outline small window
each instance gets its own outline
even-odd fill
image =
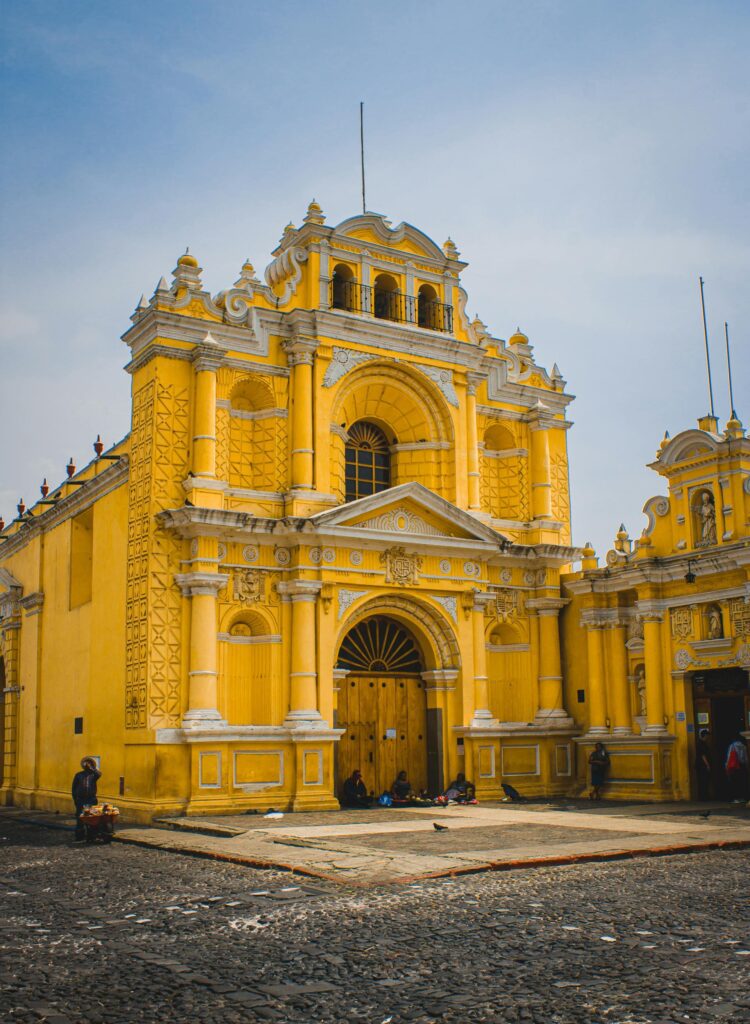
[[[390,453],[387,438],[379,427],[367,421],[358,421],[349,430],[345,453],[345,498],[347,502],[388,489],[390,485]]]
[[[74,720],[74,734],[79,735],[83,733],[83,717],[75,717]]]

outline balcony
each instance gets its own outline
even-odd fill
[[[372,315],[376,318],[414,325],[430,330],[453,333],[453,306],[420,294],[417,298],[396,290],[364,285],[352,280],[342,280],[335,278],[331,281],[329,298],[331,308]]]

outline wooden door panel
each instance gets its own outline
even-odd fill
[[[340,688],[338,721],[339,727],[346,730],[339,741],[339,769],[342,783],[357,767],[361,771],[367,787],[377,794],[389,790],[399,771],[406,770],[416,792],[427,786],[425,690],[416,677],[348,676]],[[388,730],[395,730],[395,737],[388,738]]]

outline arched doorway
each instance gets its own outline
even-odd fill
[[[338,726],[344,730],[338,745],[338,774],[341,783],[357,768],[361,770],[367,786],[377,794],[389,789],[398,772],[405,769],[416,793],[428,786],[427,746],[427,714],[425,685],[421,677],[424,666],[422,655],[412,634],[401,623],[386,615],[373,615],[358,622],[344,637],[338,655],[337,668],[348,672],[339,685]]]

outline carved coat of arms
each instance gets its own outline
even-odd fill
[[[264,598],[264,587],[265,581],[264,574],[256,570],[250,569],[235,570],[233,577],[233,592],[234,600],[244,604],[248,604],[260,601]]]
[[[674,608],[671,612],[671,617],[672,633],[673,637],[683,639],[692,635],[693,631],[693,613],[691,608],[687,607]]]
[[[407,554],[404,547],[393,547],[383,552],[380,557],[380,562],[385,568],[385,583],[405,586],[418,584],[417,574],[422,568],[422,558],[414,554]]]

